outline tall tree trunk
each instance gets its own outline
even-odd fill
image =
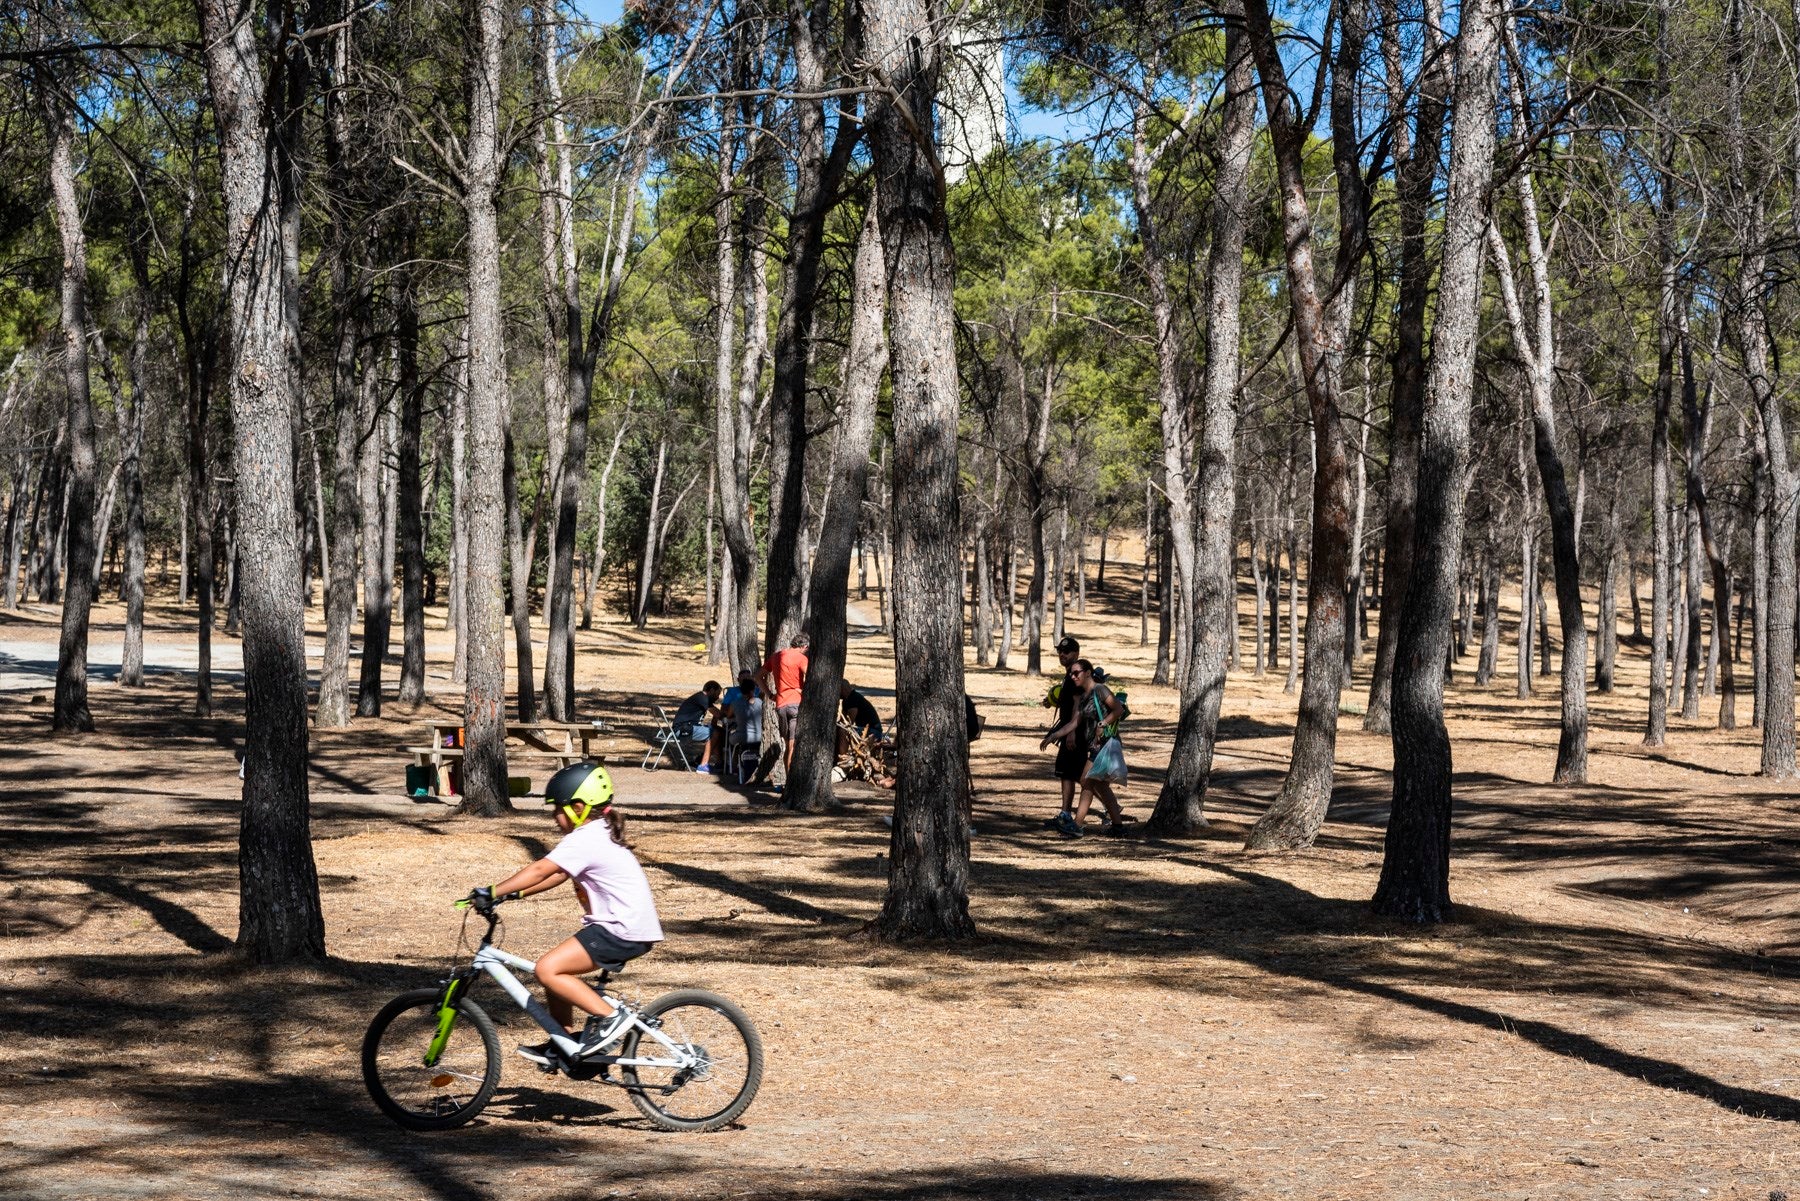
[[[877,203],[888,270],[894,429],[895,483],[904,478],[909,501],[892,512],[897,722],[907,733],[899,744],[887,895],[870,933],[887,940],[970,938],[976,930],[969,909],[968,767],[956,561],[959,535],[957,440],[959,394],[953,323],[954,271],[942,171],[932,140],[944,14],[935,0],[861,0],[865,53],[894,91],[869,98],[867,129],[873,160]]]
[[[1175,311],[1151,191],[1151,175],[1161,155],[1184,140],[1178,136],[1167,137],[1153,149],[1151,144],[1149,88],[1145,87],[1134,101],[1130,163],[1133,201],[1156,338],[1157,400],[1161,423],[1165,531],[1163,549],[1173,557],[1176,576],[1169,592],[1179,585],[1179,608],[1166,618],[1175,624],[1177,647],[1184,653],[1192,642],[1198,575],[1191,482],[1193,447],[1188,398],[1182,392],[1180,380],[1182,354]],[[1190,774],[1185,787],[1197,807],[1204,782]],[[1153,78],[1161,71],[1160,56],[1153,56],[1146,65],[1146,76]],[[1178,655],[1176,675],[1185,682],[1186,661]],[[1234,201],[1224,197],[1216,202],[1219,209],[1231,208]],[[1061,624],[1059,548],[1058,639]],[[1194,826],[1201,820],[1195,809],[1187,825]],[[1159,648],[1159,679],[1166,679]],[[1241,43],[1241,22],[1233,21],[1230,27],[1240,30],[1237,39]],[[1197,754],[1190,734],[1189,759]],[[1248,58],[1238,46],[1240,60]]]
[[[1743,48],[1743,0],[1731,0],[1728,9],[1729,112],[1730,181],[1736,202],[1740,256],[1732,296],[1737,338],[1750,393],[1761,420],[1761,443],[1769,489],[1768,562],[1766,636],[1761,775],[1783,780],[1796,776],[1795,745],[1794,653],[1796,598],[1796,506],[1800,504],[1800,480],[1791,466],[1781,398],[1770,377],[1764,215],[1765,191],[1760,180],[1748,179],[1747,135],[1744,128],[1742,94],[1747,85]]]
[[[1189,563],[1194,612],[1191,660],[1182,681],[1180,713],[1166,776],[1147,826],[1162,835],[1189,834],[1205,825],[1204,801],[1210,778],[1226,676],[1227,650],[1236,641],[1236,612],[1234,522],[1236,505],[1235,456],[1240,368],[1242,263],[1249,213],[1249,166],[1255,138],[1255,74],[1240,20],[1232,19],[1225,28],[1226,69],[1206,280],[1206,364],[1202,381],[1197,472],[1199,487],[1193,551]]]
[[[384,569],[384,518],[386,506],[383,485],[386,474],[386,445],[381,431],[385,422],[376,356],[371,353],[365,366],[362,389],[364,441],[358,469],[358,484],[362,555],[363,631],[356,716],[375,717],[381,713],[382,670],[391,634],[392,574]]]
[[[447,623],[453,634],[452,679],[458,686],[467,685],[468,639],[469,519],[468,450],[470,367],[467,323],[465,319],[459,342],[460,365],[449,408],[450,438],[452,529],[450,555],[450,583],[447,607]]]
[[[649,500],[649,507],[633,610],[633,620],[636,627],[643,630],[647,622],[656,553],[656,538],[659,525],[661,497],[666,468],[668,447],[666,436],[658,439],[655,465]]]
[[[1689,607],[1689,647],[1699,640],[1700,556],[1706,558],[1713,580],[1714,613],[1712,647],[1716,652],[1730,631],[1731,573],[1713,531],[1703,471],[1705,448],[1709,440],[1712,412],[1711,382],[1703,400],[1696,383],[1686,322],[1681,321],[1678,330],[1686,452],[1686,486],[1691,530],[1689,584],[1691,597]],[[1719,728],[1734,729],[1735,725],[1735,682],[1731,655],[1719,656],[1721,698]],[[1698,717],[1698,697],[1694,696],[1694,714],[1687,714],[1684,696],[1684,716]]]
[[[414,711],[423,704],[425,693],[425,644],[424,611],[425,533],[421,509],[421,451],[423,416],[423,391],[418,370],[419,325],[415,276],[409,269],[401,278],[396,299],[396,337],[400,409],[396,489],[397,529],[401,575],[402,657],[397,699],[402,706]],[[409,263],[413,260],[413,230],[408,224],[401,239],[402,253]]]
[[[826,104],[813,98],[793,101],[794,210],[787,224],[787,244],[773,353],[773,374],[770,401],[770,504],[766,649],[785,647],[803,623],[801,552],[805,510],[805,459],[808,440],[807,401],[814,324],[827,223],[840,195],[842,180],[858,135],[858,126],[843,114],[829,150],[825,141]],[[794,67],[793,90],[818,94],[828,86],[826,66],[835,6],[788,0],[788,24]]]
[[[1017,376],[1017,386],[1022,414],[1028,421],[1028,438],[1023,479],[1032,563],[1022,624],[1027,677],[1036,677],[1042,673],[1042,635],[1050,568],[1045,530],[1048,501],[1046,483],[1049,430],[1056,376],[1054,356],[1047,356],[1042,391],[1034,398],[1029,395],[1022,363]],[[1052,300],[1054,318],[1055,293]]]
[[[498,0],[468,0],[472,37],[467,64],[470,102],[464,203],[467,223],[468,383],[467,416],[468,471],[465,518],[468,529],[464,621],[467,656],[464,718],[465,740],[463,813],[497,817],[511,811],[507,785],[502,571],[505,530],[503,483],[505,468],[506,363],[502,314],[497,196],[502,173],[497,147],[503,8]]]
[[[148,363],[151,311],[148,271],[141,252],[132,253],[136,287],[132,341],[127,366],[131,400],[118,411],[119,439],[126,509],[126,557],[123,586],[126,616],[119,683],[127,687],[143,686],[144,593],[146,562],[146,537],[141,464],[148,403]]]
[[[50,141],[49,181],[62,256],[60,278],[61,361],[66,389],[68,444],[67,527],[69,556],[59,642],[52,726],[57,732],[91,732],[95,727],[88,707],[87,672],[90,611],[96,596],[94,508],[97,479],[96,417],[89,383],[87,295],[87,253],[80,203],[75,190],[74,141],[74,102],[48,66],[39,66],[36,83]]]
[[[1152,683],[1166,685],[1171,682],[1172,668],[1171,644],[1174,624],[1175,596],[1175,584],[1171,536],[1166,517],[1159,521],[1156,544],[1157,558],[1156,591],[1158,619],[1155,664]]]
[[[1307,140],[1272,30],[1266,0],[1245,0],[1247,34],[1263,89],[1279,183],[1289,298],[1313,428],[1313,472],[1311,542],[1308,565],[1306,656],[1299,709],[1288,770],[1280,792],[1245,840],[1250,849],[1292,849],[1312,845],[1331,799],[1338,711],[1343,673],[1351,521],[1347,454],[1340,417],[1344,349],[1356,297],[1356,275],[1364,250],[1368,202],[1358,151],[1356,90],[1364,38],[1364,0],[1341,0],[1330,102],[1339,221],[1335,275],[1328,295],[1321,294],[1314,268],[1311,219],[1302,163]]]
[[[309,830],[304,616],[296,583],[300,574],[293,502],[295,382],[284,284],[283,254],[259,44],[268,31],[224,0],[198,0],[200,23],[219,138],[224,196],[224,263],[234,447],[238,583],[243,605],[246,738],[240,844],[239,954],[259,964],[324,958],[324,932]]]
[[[1426,0],[1424,7],[1422,62],[1414,134],[1410,138],[1400,112],[1405,97],[1397,0],[1384,0],[1382,8],[1384,59],[1390,119],[1395,122],[1394,155],[1400,241],[1399,283],[1395,319],[1396,342],[1390,410],[1388,495],[1379,626],[1368,701],[1362,725],[1369,733],[1391,732],[1391,686],[1404,598],[1410,583],[1418,449],[1426,372],[1425,320],[1433,264],[1425,234],[1446,119],[1452,57],[1443,50],[1441,0]]]
[[[820,539],[810,581],[809,658],[793,753],[783,800],[794,809],[817,813],[831,800],[831,777],[836,745],[836,721],[847,643],[846,612],[850,553],[864,498],[878,392],[888,356],[884,336],[885,269],[876,204],[870,204],[859,236],[855,258],[850,339],[846,356],[831,479],[820,524]]]
[[[551,720],[570,721],[574,716],[574,636],[571,627],[571,600],[581,492],[587,481],[587,451],[593,382],[599,358],[610,342],[613,321],[626,276],[643,177],[671,107],[664,105],[645,120],[643,88],[648,74],[639,74],[634,102],[637,131],[620,150],[608,205],[609,223],[604,229],[599,291],[589,311],[584,335],[572,202],[573,170],[561,118],[561,93],[555,65],[554,36],[546,41],[543,75],[552,113],[552,132],[558,144],[555,216],[564,308],[561,330],[568,343],[567,433],[554,490],[555,518],[546,583],[545,707]],[[663,99],[676,87],[693,56],[694,43],[663,77]],[[581,628],[591,626],[593,592],[599,575],[597,567],[590,575],[582,606]],[[603,542],[605,515],[602,510],[597,519]],[[604,474],[598,504],[605,506]],[[594,558],[598,562],[604,552],[597,542]]]
[[[1372,902],[1376,913],[1416,923],[1441,922],[1448,911],[1452,772],[1450,743],[1443,717],[1445,645],[1461,547],[1469,465],[1469,434],[1479,322],[1486,200],[1495,146],[1494,111],[1498,38],[1494,0],[1464,0],[1461,15],[1449,184],[1444,213],[1444,256],[1422,426],[1412,572],[1402,610],[1401,644],[1410,651],[1396,660],[1393,694],[1393,795],[1380,880]]]
[[[1265,643],[1265,617],[1266,597],[1265,576],[1261,548],[1253,534],[1250,546],[1250,558],[1254,599],[1254,661],[1253,674],[1260,677],[1266,673],[1267,661]]]
[[[1528,383],[1536,465],[1549,515],[1556,594],[1563,639],[1561,683],[1561,727],[1553,780],[1562,784],[1585,783],[1587,770],[1586,629],[1581,596],[1577,519],[1558,445],[1554,396],[1557,362],[1553,297],[1548,250],[1542,233],[1533,171],[1521,167],[1514,177],[1532,296],[1532,320],[1528,323],[1499,224],[1489,224],[1488,239],[1515,348],[1522,360]],[[1513,121],[1522,134],[1529,118],[1516,69],[1509,77]],[[1503,36],[1514,64],[1522,62],[1510,13],[1503,18]]]
[[[522,523],[521,503],[518,494],[518,478],[515,443],[511,433],[509,411],[508,430],[504,439],[504,464],[502,478],[502,492],[505,512],[508,564],[508,599],[515,649],[516,711],[520,722],[537,721],[537,710],[529,613],[531,558]]]
[[[1768,522],[1765,481],[1766,463],[1759,429],[1752,439],[1752,458],[1750,474],[1749,505],[1752,516],[1752,660],[1753,704],[1752,725],[1761,727],[1766,703],[1768,632],[1767,628],[1769,563]]]
[[[1619,498],[1615,492],[1612,502],[1602,567],[1598,613],[1598,631],[1595,678],[1595,691],[1602,694],[1611,694],[1614,689],[1618,640],[1617,574],[1620,532]]]
[[[581,629],[591,628],[594,594],[604,567],[610,481],[619,452],[631,423],[629,413],[621,418],[600,477],[595,502],[595,534],[589,577],[582,606]]]
[[[1672,135],[1665,134],[1658,163],[1659,201],[1656,228],[1659,258],[1658,369],[1654,386],[1650,448],[1652,540],[1652,604],[1650,672],[1647,723],[1643,746],[1659,747],[1665,744],[1667,723],[1667,632],[1670,610],[1670,564],[1668,424],[1674,389],[1674,356],[1678,299],[1677,282],[1679,266],[1675,241],[1675,190]],[[1658,80],[1667,103],[1667,0],[1658,5],[1659,33]]]
[[[718,240],[716,282],[717,333],[714,364],[715,406],[714,450],[720,491],[721,529],[729,554],[730,603],[720,607],[731,615],[726,646],[734,678],[758,667],[755,590],[757,555],[750,506],[750,468],[753,455],[751,399],[754,395],[755,380],[746,388],[734,387],[735,307],[738,290],[735,278],[736,259],[733,241],[734,147],[732,131],[721,106],[714,224]]]
[[[1489,684],[1496,669],[1498,648],[1500,569],[1495,545],[1490,544],[1484,558],[1482,584],[1482,638],[1475,683],[1480,688]]]

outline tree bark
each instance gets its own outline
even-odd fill
[[[376,367],[377,357],[370,352],[364,371],[362,415],[364,438],[358,469],[359,508],[362,554],[363,631],[356,713],[359,717],[379,717],[381,710],[382,669],[391,635],[392,577],[384,562],[386,446],[381,431],[385,418],[380,399],[380,381]]]
[[[1452,56],[1443,50],[1441,0],[1427,0],[1424,10],[1421,69],[1414,135],[1409,138],[1400,111],[1404,96],[1396,0],[1383,0],[1383,43],[1390,117],[1397,128],[1394,155],[1400,241],[1400,267],[1390,408],[1388,494],[1379,628],[1363,729],[1376,733],[1391,732],[1391,688],[1402,610],[1411,575],[1418,449],[1426,372],[1425,320],[1433,265],[1425,232],[1445,125]]]
[[[1580,567],[1576,518],[1558,445],[1554,393],[1556,370],[1553,297],[1548,252],[1541,231],[1533,172],[1521,168],[1515,178],[1533,300],[1532,321],[1528,324],[1505,244],[1497,223],[1488,226],[1488,240],[1516,350],[1523,361],[1530,399],[1535,461],[1549,516],[1555,584],[1563,642],[1561,670],[1561,726],[1553,781],[1560,784],[1584,784],[1587,770],[1586,629],[1580,590]],[[1527,113],[1516,81],[1512,87],[1514,123],[1522,122]],[[1510,14],[1504,20],[1505,39],[1516,61],[1518,52]]]
[[[1164,784],[1146,827],[1163,836],[1191,834],[1205,825],[1204,800],[1210,779],[1226,677],[1228,649],[1236,640],[1236,612],[1234,522],[1236,506],[1235,445],[1238,420],[1243,252],[1249,216],[1249,169],[1255,136],[1255,75],[1241,20],[1230,19],[1225,29],[1225,93],[1222,105],[1206,281],[1206,362],[1202,383],[1197,469],[1199,492],[1189,579],[1195,604],[1191,659],[1182,681],[1180,712]],[[1170,425],[1169,413],[1164,413],[1165,438]]]
[[[1800,505],[1800,480],[1791,466],[1781,399],[1770,378],[1764,205],[1764,187],[1749,178],[1742,95],[1747,84],[1743,52],[1743,0],[1732,0],[1728,8],[1729,114],[1730,181],[1736,204],[1740,257],[1732,294],[1737,340],[1751,396],[1761,420],[1761,445],[1769,491],[1765,636],[1761,774],[1778,780],[1796,776],[1795,743],[1794,653],[1796,598],[1796,505]]]
[[[757,653],[755,592],[757,556],[750,506],[750,471],[753,452],[752,409],[755,381],[745,388],[734,387],[735,309],[737,295],[733,208],[735,149],[731,129],[721,106],[714,225],[718,241],[716,281],[717,336],[715,350],[715,455],[720,497],[720,525],[729,555],[729,603],[721,606],[730,617],[726,647],[734,678],[759,666],[762,661]]]
[[[1262,86],[1277,167],[1289,295],[1299,360],[1312,420],[1314,458],[1305,668],[1289,768],[1280,792],[1246,839],[1247,849],[1294,849],[1312,845],[1331,799],[1339,701],[1344,668],[1345,600],[1349,572],[1350,504],[1347,454],[1340,418],[1344,347],[1354,306],[1356,275],[1364,250],[1368,202],[1358,151],[1356,90],[1364,38],[1362,0],[1343,0],[1339,12],[1339,39],[1333,67],[1330,104],[1339,219],[1338,246],[1330,296],[1320,295],[1312,251],[1312,226],[1302,162],[1309,131],[1303,129],[1272,29],[1266,0],[1244,0],[1248,38]]]
[[[300,575],[293,501],[295,376],[284,284],[283,249],[259,42],[268,31],[225,0],[199,0],[198,7],[221,152],[225,234],[224,265],[234,443],[238,587],[243,608],[246,736],[240,846],[239,954],[259,964],[324,958],[323,924],[309,832],[304,616],[296,583]]]
[[[91,732],[95,726],[88,706],[87,673],[90,611],[96,595],[94,507],[97,484],[96,416],[89,381],[87,293],[88,262],[81,207],[75,190],[74,139],[74,102],[48,67],[39,66],[36,83],[50,142],[49,177],[55,222],[61,243],[60,299],[61,357],[65,386],[68,441],[67,510],[68,562],[62,608],[52,725],[57,732]]]
[[[1444,258],[1423,415],[1412,573],[1403,605],[1400,643],[1408,653],[1397,657],[1393,691],[1393,796],[1380,881],[1372,902],[1376,913],[1416,923],[1443,921],[1450,905],[1449,885],[1452,770],[1450,743],[1443,717],[1445,645],[1461,547],[1469,465],[1469,434],[1479,322],[1487,188],[1493,166],[1497,36],[1495,0],[1465,0],[1461,14],[1449,183],[1444,212]]]
[[[464,713],[465,747],[461,812],[477,816],[499,816],[511,811],[507,787],[502,571],[503,563],[506,379],[497,200],[502,171],[497,147],[503,7],[497,0],[468,0],[472,37],[468,56],[469,116],[464,202],[467,224],[468,381],[467,410],[467,480],[464,517],[468,530],[463,619],[467,656]]]
[[[1480,688],[1489,684],[1496,669],[1498,647],[1500,570],[1495,547],[1491,545],[1484,559],[1482,585],[1482,638],[1475,683]]]
[[[418,372],[419,326],[415,275],[409,270],[401,277],[396,303],[400,414],[397,474],[397,533],[401,571],[401,599],[403,639],[398,702],[411,711],[423,705],[425,694],[425,646],[424,607],[425,536],[421,508],[421,452],[424,392]],[[413,233],[409,224],[402,238],[402,253],[410,263],[413,256]]]
[[[1654,385],[1650,447],[1652,542],[1652,601],[1650,673],[1645,746],[1659,747],[1665,744],[1667,723],[1667,631],[1670,612],[1670,562],[1668,421],[1673,398],[1674,350],[1678,299],[1677,284],[1678,263],[1674,227],[1676,197],[1673,164],[1674,146],[1665,134],[1658,164],[1659,194],[1656,230],[1660,261],[1658,316],[1658,369]],[[1667,0],[1659,5],[1658,79],[1666,101],[1668,64],[1666,44]]]
[[[649,507],[632,614],[635,627],[641,629],[646,627],[654,569],[662,490],[666,471],[668,445],[666,436],[658,439],[655,465],[649,499]]]
[[[119,440],[126,510],[126,557],[123,586],[126,616],[119,683],[126,687],[141,687],[144,681],[143,668],[144,598],[146,559],[146,536],[142,478],[142,456],[148,404],[148,366],[151,308],[147,263],[140,251],[132,254],[136,288],[133,333],[127,365],[130,400],[118,410]]]
[[[826,105],[817,99],[793,101],[794,209],[787,223],[787,246],[774,347],[769,416],[771,440],[769,470],[771,500],[768,541],[768,586],[765,649],[771,652],[787,645],[803,623],[802,533],[805,516],[805,462],[808,440],[807,399],[820,271],[824,259],[826,231],[858,133],[858,126],[842,113],[829,150],[825,141]],[[795,91],[818,93],[829,85],[824,56],[830,37],[835,6],[790,0],[787,8]]]
[[[869,205],[858,240],[853,277],[850,339],[845,362],[832,471],[810,581],[808,667],[784,797],[788,807],[809,812],[822,811],[832,799],[831,784],[836,745],[836,721],[847,646],[846,612],[850,553],[864,499],[879,387],[888,357],[884,335],[885,268],[876,204]]]
[[[892,91],[870,96],[867,123],[888,278],[894,425],[894,484],[905,483],[909,503],[893,507],[894,632],[899,740],[887,895],[869,931],[884,940],[967,939],[976,932],[969,910],[968,757],[965,724],[957,559],[959,535],[957,440],[959,394],[953,320],[954,269],[942,170],[932,140],[944,14],[935,0],[861,0],[865,54]]]
[[[507,600],[514,640],[515,660],[515,702],[518,721],[525,722],[538,720],[529,613],[531,558],[523,529],[515,444],[510,428],[510,400],[507,427],[504,439],[504,462],[502,476],[502,493],[505,512],[507,556]]]

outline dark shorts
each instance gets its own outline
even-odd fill
[[[593,960],[597,969],[615,972],[621,970],[626,962],[641,956],[653,949],[655,943],[622,939],[601,926],[585,922],[574,936]]]
[[[1085,774],[1088,762],[1087,748],[1076,738],[1071,737],[1058,746],[1055,762],[1055,774],[1058,779],[1080,781]]]
[[[779,729],[783,743],[792,743],[797,727],[797,722],[800,706],[796,704],[776,708]]]

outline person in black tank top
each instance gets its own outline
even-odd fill
[[[1058,814],[1044,823],[1047,828],[1056,828],[1059,824],[1072,819],[1077,785],[1085,773],[1087,761],[1087,746],[1077,731],[1058,739],[1053,772],[1061,784],[1061,807]],[[1065,637],[1056,646],[1063,673],[1054,701],[1047,695],[1043,703],[1046,708],[1055,708],[1057,716],[1051,725],[1053,730],[1067,726],[1074,717],[1082,692],[1071,674],[1080,654],[1080,644],[1072,637]],[[1050,741],[1047,737],[1040,745],[1040,749],[1048,746]]]

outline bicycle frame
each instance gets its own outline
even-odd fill
[[[456,1008],[468,985],[479,973],[491,977],[519,1007],[538,1023],[571,1065],[602,1067],[611,1065],[669,1068],[682,1072],[697,1065],[699,1059],[614,997],[607,999],[627,1013],[628,1027],[644,1033],[668,1050],[673,1059],[596,1055],[579,1057],[580,1043],[566,1033],[562,1025],[508,968],[535,975],[535,962],[499,949],[490,943],[496,919],[488,915],[489,929],[467,968],[461,969],[447,982],[444,997],[440,1003],[438,1032],[428,1051],[426,1066],[434,1066],[453,1025]]]

